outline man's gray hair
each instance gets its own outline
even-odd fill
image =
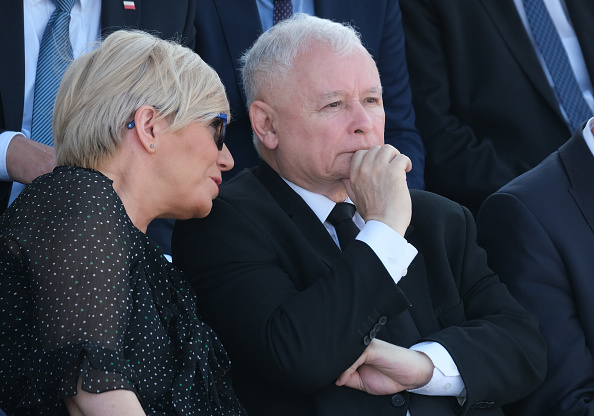
[[[242,81],[249,107],[253,101],[261,99],[262,86],[274,86],[278,81],[283,79],[291,68],[293,61],[297,55],[308,50],[315,42],[330,46],[339,57],[346,56],[353,52],[356,47],[361,45],[360,35],[354,28],[347,24],[343,24],[301,13],[297,13],[289,19],[282,21],[261,35],[254,44],[241,58],[242,70]]]

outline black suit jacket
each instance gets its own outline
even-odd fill
[[[267,164],[252,171],[245,170],[227,183],[206,220],[177,221],[173,239],[173,259],[194,285],[203,317],[219,334],[233,362],[232,373],[236,392],[250,415],[404,415],[409,407],[413,415],[502,414],[498,407],[525,395],[534,388],[544,374],[544,348],[537,332],[535,320],[519,306],[487,266],[485,253],[476,246],[474,220],[466,209],[441,197],[421,191],[412,191],[413,217],[406,238],[420,251],[397,286],[372,250],[364,243],[355,241],[342,253],[311,209]],[[333,384],[337,377],[357,359],[374,336],[405,347],[423,340],[438,341],[449,351],[459,369],[467,388],[467,400],[462,411],[454,398],[420,396],[406,392],[390,396],[373,396]]]
[[[484,199],[515,177],[533,167],[562,145],[571,133],[560,112],[559,106],[512,0],[401,0],[406,41],[406,49],[417,124],[427,150],[426,171],[427,190],[439,193],[466,205],[475,213]],[[587,0],[566,0],[568,12],[579,41],[591,79],[594,84],[594,38],[591,33],[594,19],[594,2]]]
[[[486,200],[480,211],[478,219],[480,243],[487,249],[490,263],[520,302],[539,319],[540,327],[548,346],[548,371],[545,381],[539,389],[509,410],[510,415],[594,415],[594,301],[594,169],[594,157],[584,141],[580,130],[565,144],[537,167],[508,184]]]
[[[397,0],[376,0],[370,1],[346,0],[314,0],[315,15],[340,22],[350,22],[362,34],[362,41],[377,63],[381,78],[386,119],[385,140],[412,159],[414,170],[408,175],[409,187],[422,189],[424,185],[423,175],[424,167],[424,147],[415,126],[404,49],[401,15]],[[250,48],[262,31],[261,23],[255,0],[203,0],[200,4],[196,19],[197,36],[196,41],[196,52],[217,71],[226,87],[233,119],[227,130],[227,144],[235,160],[235,168],[224,176],[228,178],[243,169],[255,166],[260,162],[252,143],[252,132],[244,93],[242,88],[239,59],[246,50]]]
[[[165,1],[135,0],[135,10],[125,10],[121,1],[102,1],[101,14],[102,38],[121,28],[132,28],[145,30],[166,39],[174,38],[179,40],[192,49],[195,41],[195,30],[193,20],[196,8],[196,0],[175,0],[175,4]],[[0,55],[4,64],[0,66],[0,131],[21,131],[24,101],[25,62],[23,18],[23,6],[22,1],[12,0],[5,0],[0,9]],[[4,211],[8,203],[12,182],[0,182],[0,214]]]

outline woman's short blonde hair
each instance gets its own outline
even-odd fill
[[[171,121],[170,131],[176,131],[196,121],[208,124],[220,113],[229,113],[229,106],[223,85],[215,71],[191,50],[172,41],[166,41],[144,32],[120,30],[108,36],[97,49],[74,60],[65,73],[57,95],[53,118],[53,131],[58,165],[74,165],[95,169],[112,156],[123,138],[127,123],[133,120],[136,110],[143,105],[150,105],[157,109],[160,118],[165,118]]]

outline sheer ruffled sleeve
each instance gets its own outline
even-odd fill
[[[19,214],[14,216],[8,228],[11,263],[22,265],[21,271],[27,278],[30,311],[28,352],[24,357],[22,373],[26,379],[22,405],[31,406],[41,402],[60,401],[65,397],[75,394],[79,376],[83,381],[83,389],[97,393],[114,389],[134,389],[135,374],[124,358],[123,348],[130,312],[130,253],[132,242],[128,229],[122,222],[122,215],[112,188],[106,187],[105,178],[91,172],[80,171],[80,175],[89,175],[86,181],[72,176],[50,177],[35,184],[44,192],[35,192],[35,187],[29,190],[35,197],[23,195],[25,202],[18,205]]]

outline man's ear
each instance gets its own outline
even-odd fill
[[[136,112],[134,118],[134,129],[139,142],[149,153],[153,153],[156,151],[158,135],[160,126],[157,125],[157,120],[158,114],[155,108],[147,105],[142,105]]]
[[[268,149],[275,149],[278,145],[278,139],[273,123],[277,114],[272,107],[262,101],[254,101],[250,106],[249,111],[249,115],[253,131],[257,136],[262,144]]]

